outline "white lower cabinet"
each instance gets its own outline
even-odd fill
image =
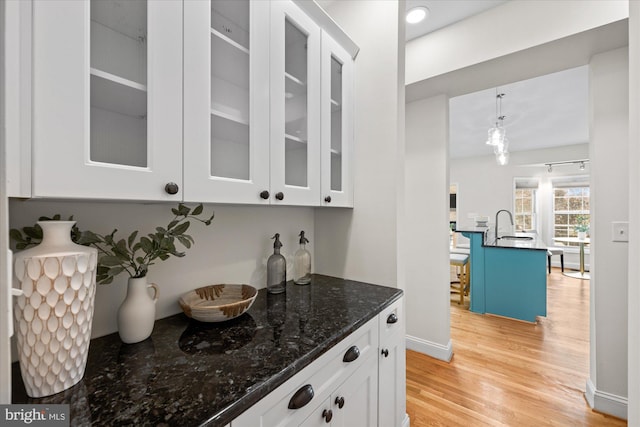
[[[346,427],[401,426],[405,415],[405,372],[403,303],[401,299],[393,304],[268,395],[246,411],[231,423],[231,427],[335,426]],[[387,324],[392,313],[397,320]]]
[[[404,299],[400,299],[382,311],[378,317],[379,321],[379,335],[380,349],[378,353],[379,358],[378,371],[379,390],[378,397],[378,423],[379,427],[390,426],[401,426],[405,418],[406,410],[406,373],[405,340],[404,309]]]
[[[378,425],[377,408],[377,396],[378,382],[376,357],[369,357],[365,362],[332,393],[330,397],[319,405],[301,425],[305,427],[329,425],[333,427],[341,427],[374,426]]]

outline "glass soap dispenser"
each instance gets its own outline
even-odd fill
[[[299,242],[300,246],[294,255],[294,273],[293,282],[299,285],[308,285],[311,281],[311,256],[305,245],[310,242],[305,236],[305,232],[301,231],[299,235],[300,239]]]
[[[273,294],[279,294],[285,292],[286,288],[286,261],[283,255],[280,254],[280,248],[283,246],[279,239],[280,235],[278,232],[271,239],[275,239],[273,247],[275,252],[267,259],[267,292]]]

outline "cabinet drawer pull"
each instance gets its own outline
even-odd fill
[[[333,414],[331,410],[329,409],[330,410],[325,409],[322,414],[322,416],[325,420],[326,423],[330,423],[332,419]]]
[[[346,363],[352,362],[358,358],[360,354],[359,348],[355,345],[348,349],[343,358],[343,362],[348,362]]]
[[[332,196],[326,196],[324,200],[327,203],[331,203],[332,198],[330,197]]]
[[[275,198],[278,200],[283,200],[284,198],[284,194],[281,192],[279,192],[275,194]]]
[[[398,322],[398,318],[396,314],[395,313],[391,313],[387,318],[387,323],[390,324],[394,324]]]
[[[170,182],[165,185],[165,192],[171,195],[177,194],[179,190],[179,186],[175,183],[174,182]]]
[[[389,353],[388,349],[383,349],[381,352],[382,355],[386,358],[388,357]]]
[[[338,405],[338,408],[341,409],[342,409],[345,403],[345,401],[344,397],[343,397],[339,396],[341,397],[336,397],[335,402],[336,405]]]
[[[312,385],[308,384],[299,389],[292,397],[289,402],[288,407],[290,409],[298,409],[303,407],[311,401],[314,396],[314,391]]]
[[[263,199],[268,199],[270,195],[269,191],[268,191],[265,190],[260,193],[260,197]]]

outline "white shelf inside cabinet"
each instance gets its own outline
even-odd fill
[[[244,54],[248,55],[250,54],[250,50],[228,37],[222,33],[213,28],[211,28],[211,34],[223,41],[227,43],[231,46],[235,48],[239,51],[244,53]]]
[[[299,137],[294,136],[289,134],[285,134],[285,138],[287,142],[290,142],[298,144],[307,144],[307,141]]]
[[[236,115],[220,111],[212,108],[211,111],[211,115],[229,120],[242,125],[248,126],[250,121],[246,118]]]
[[[212,61],[211,66],[212,79],[221,80],[238,88],[245,90],[249,90],[249,72],[250,64],[248,50],[239,50],[239,45],[235,44],[232,40],[214,36],[211,41],[211,52],[212,58],[225,58],[221,60]],[[216,30],[212,30],[212,34],[219,34]]]
[[[286,94],[290,94],[293,96],[305,95],[307,91],[306,83],[301,80],[290,74],[285,72],[285,90]]]
[[[117,113],[141,118],[146,116],[147,112],[147,90],[146,86],[97,69],[91,68],[90,72],[91,76],[91,106],[105,110]]]
[[[341,106],[339,102],[333,99],[331,99],[331,111],[332,113],[341,110]]]

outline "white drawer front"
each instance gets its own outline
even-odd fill
[[[396,334],[400,333],[404,335],[405,322],[404,303],[403,305],[404,298],[400,298],[382,311],[379,315],[379,323],[380,343],[384,343]]]
[[[232,427],[279,427],[300,425],[322,402],[326,401],[338,385],[377,352],[378,346],[378,319],[376,316],[315,361],[260,401],[232,422]],[[313,388],[313,398],[305,405],[298,409],[289,409],[289,403],[291,399],[298,390],[309,385]],[[353,346],[357,347],[358,357],[350,362],[344,362],[345,355]],[[353,349],[350,354],[354,354]]]

